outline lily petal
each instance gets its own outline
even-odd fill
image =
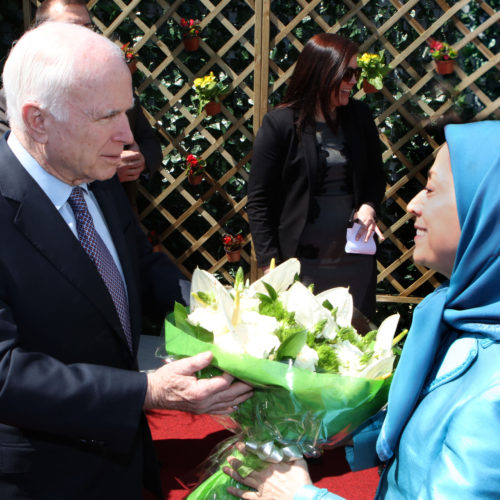
[[[392,347],[392,343],[396,330],[400,318],[400,314],[395,314],[386,318],[381,324],[378,330],[375,343],[374,350],[375,355],[387,352],[391,352]]]
[[[291,258],[282,263],[253,283],[249,288],[249,293],[267,293],[267,292],[263,284],[265,282],[274,288],[274,290],[278,293],[285,291],[291,286],[294,281],[295,274],[300,274],[300,264],[299,260],[295,258]]]
[[[336,321],[339,326],[344,327],[349,327],[351,324],[353,313],[353,300],[348,288],[342,287],[337,287],[324,291],[316,296],[317,300],[322,304],[327,299],[333,307],[337,308]]]

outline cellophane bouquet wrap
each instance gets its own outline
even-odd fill
[[[353,302],[347,288],[335,288],[316,295],[297,280],[300,270],[300,261],[291,258],[251,285],[244,283],[242,270],[238,271],[233,289],[226,288],[209,273],[198,269],[193,273],[190,310],[178,305],[165,322],[166,352],[177,359],[209,350],[214,354],[212,365],[254,386],[254,395],[222,422],[237,435],[215,455],[216,471],[189,495],[188,500],[235,498],[225,490],[236,482],[221,471],[229,454],[237,456],[245,463],[239,471],[243,476],[269,462],[289,461],[298,458],[319,456],[323,448],[339,443],[379,410],[386,402],[395,358],[392,346],[399,315],[390,316],[375,330],[362,337],[352,328]],[[248,452],[244,457],[231,446],[237,440],[245,441]]]

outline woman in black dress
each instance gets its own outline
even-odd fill
[[[385,186],[378,132],[368,105],[350,98],[350,93],[359,76],[357,65],[357,45],[338,34],[317,34],[308,41],[298,59],[283,103],[266,115],[255,140],[248,192],[248,208],[250,227],[259,265],[265,272],[273,257],[279,262],[295,256],[301,261],[301,279],[305,284],[314,283],[315,293],[337,286],[349,286],[356,308],[370,318],[375,308],[376,267],[374,255],[345,253],[346,229],[354,220],[360,224],[359,239],[368,240],[374,233],[383,238],[376,224],[376,210],[383,197]]]

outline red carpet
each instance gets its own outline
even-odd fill
[[[211,453],[214,446],[232,434],[212,418],[205,415],[198,416],[174,411],[156,411],[148,413],[148,419],[161,467],[162,479],[166,500],[182,500],[198,480],[199,466]],[[373,500],[378,481],[378,473],[376,469],[353,473],[349,471],[342,450],[326,451],[320,458],[308,462],[311,475],[315,485],[325,488],[349,500]],[[143,500],[151,500],[149,496],[145,495]]]

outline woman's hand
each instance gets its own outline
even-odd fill
[[[256,491],[248,491],[233,487],[228,487],[228,492],[236,497],[248,500],[292,500],[294,495],[298,490],[301,487],[312,483],[305,460],[302,459],[289,463],[270,464],[265,470],[251,472],[245,479],[238,474],[237,469],[241,466],[241,462],[235,457],[229,457],[228,461],[231,467],[224,467],[224,472],[237,481],[256,490]],[[244,443],[237,443],[238,450],[244,453]]]
[[[376,213],[373,207],[367,204],[362,204],[354,215],[354,221],[359,223],[361,227],[356,236],[356,240],[361,239],[364,235],[364,241],[367,242],[370,238],[374,232],[378,235],[379,241],[383,241],[385,239],[381,231],[376,224]]]

